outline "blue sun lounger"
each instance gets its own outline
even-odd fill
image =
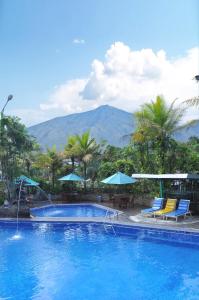
[[[180,199],[178,207],[176,210],[171,212],[164,215],[164,218],[175,218],[177,222],[179,216],[184,216],[184,219],[188,214],[191,215],[191,213],[189,209],[190,204],[190,200],[184,199]]]
[[[141,210],[141,214],[152,214],[152,213],[161,209],[162,209],[163,205],[164,198],[155,198],[153,202],[153,204],[151,208],[149,208]]]

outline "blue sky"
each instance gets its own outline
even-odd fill
[[[55,89],[69,80],[88,78],[91,71],[91,64],[95,58],[102,62],[110,46],[119,41],[126,45],[131,49],[139,51],[144,48],[149,48],[156,52],[163,48],[170,60],[179,58],[186,54],[187,50],[198,46],[199,40],[199,1],[195,0],[156,0],[125,0],[121,1],[117,0],[75,0],[71,1],[61,0],[0,0],[0,35],[1,39],[0,56],[1,75],[0,86],[0,94],[2,103],[8,94],[14,93],[14,101],[9,105],[9,109],[19,114],[27,124],[27,118],[20,111],[39,110],[40,104],[48,101]],[[48,114],[42,115],[41,120],[53,116],[70,113],[71,112],[60,108]],[[33,123],[38,121],[35,116]],[[74,43],[75,38],[80,42]]]

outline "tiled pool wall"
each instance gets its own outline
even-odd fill
[[[199,246],[199,233],[195,232],[179,230],[165,229],[159,228],[132,226],[119,225],[115,224],[114,227],[115,233],[120,235],[124,235],[135,236],[136,238],[143,239],[147,238],[152,239],[168,241],[175,242],[184,243],[195,244]]]
[[[199,247],[199,232],[196,232],[184,230],[178,230],[157,228],[140,226],[132,225],[128,225],[118,224],[106,222],[88,222],[84,221],[80,222],[69,221],[65,222],[60,222],[48,221],[50,222],[44,221],[19,221],[19,230],[27,229],[31,227],[34,229],[40,228],[48,230],[71,229],[76,229],[78,228],[87,232],[89,232],[94,229],[97,232],[103,232],[107,234],[119,236],[127,236],[142,240],[143,239],[158,240],[167,242],[180,243],[192,245]],[[16,226],[16,221],[12,220],[11,221],[5,220],[0,221],[0,229],[7,228],[12,228]]]

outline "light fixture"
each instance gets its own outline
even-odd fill
[[[10,94],[7,99],[7,101],[9,101],[13,99],[13,95],[11,94]]]

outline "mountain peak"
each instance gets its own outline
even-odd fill
[[[113,111],[118,111],[127,112],[124,110],[120,109],[113,106],[111,106],[107,104],[99,106],[94,110],[106,111],[108,110],[108,111],[112,110]]]
[[[69,136],[72,135],[81,134],[88,130],[91,132],[91,136],[95,138],[97,142],[104,140],[109,144],[114,146],[121,147],[129,143],[131,134],[134,132],[134,123],[133,114],[109,105],[103,105],[86,112],[78,113],[56,118],[33,126],[28,129],[30,134],[36,137],[37,140],[43,149],[56,145],[58,149],[62,149],[66,143]],[[199,122],[197,125],[193,126],[187,131],[181,131],[180,135],[176,138],[183,140],[187,140],[191,136],[198,136]]]
[[[114,112],[112,111],[123,112],[128,113],[128,112],[119,108],[117,108],[113,106],[106,104],[99,106],[93,109],[93,108],[88,111],[82,112],[83,113],[101,112]],[[80,112],[79,114],[81,114]]]
[[[107,104],[106,105],[102,105],[97,107],[96,110],[101,110],[112,109],[116,109],[116,108],[111,106]]]
[[[86,131],[90,129],[91,136],[95,138],[98,143],[102,140],[106,140],[110,144],[116,146],[123,146],[129,142],[129,138],[124,138],[133,132],[133,118],[132,114],[120,109],[113,107],[109,105],[103,105],[96,108],[86,112],[78,113],[56,118],[33,126],[28,129],[31,135],[35,136],[38,142],[42,147],[42,148],[51,147],[55,144],[58,149],[63,148],[63,147],[67,140],[68,136],[77,134],[81,134]]]

